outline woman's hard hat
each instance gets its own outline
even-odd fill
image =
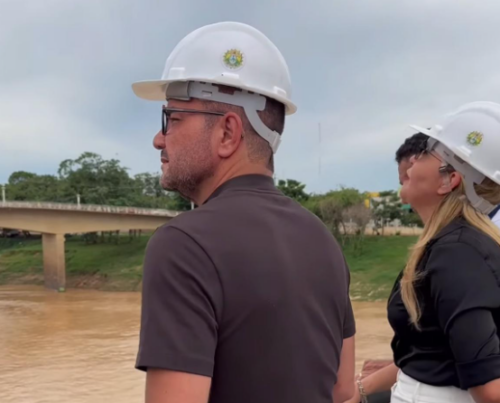
[[[466,104],[444,118],[443,122],[433,127],[429,130],[416,126],[410,126],[431,138],[428,147],[433,148],[442,156],[445,161],[464,176],[467,192],[467,196],[474,206],[484,212],[495,207],[484,200],[479,198],[476,193],[472,194],[474,183],[480,184],[486,177],[500,185],[500,104],[492,102],[481,101]]]

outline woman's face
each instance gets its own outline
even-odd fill
[[[440,172],[440,168],[445,165],[439,155],[434,152],[425,152],[410,159],[411,167],[407,170],[408,179],[403,182],[401,193],[401,197],[417,211],[436,207],[444,196],[452,190],[452,186],[449,173]]]

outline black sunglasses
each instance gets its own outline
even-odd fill
[[[165,135],[168,129],[168,123],[171,113],[190,113],[203,114],[220,116],[224,116],[226,113],[221,112],[201,110],[183,109],[173,108],[169,108],[163,105],[162,112],[162,134]]]

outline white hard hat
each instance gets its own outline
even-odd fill
[[[168,57],[161,80],[135,82],[132,87],[137,96],[149,100],[164,101],[168,98],[177,98],[181,93],[184,98],[197,97],[244,107],[251,124],[261,136],[270,142],[274,152],[277,148],[280,140],[279,135],[265,127],[256,113],[253,118],[248,115],[255,106],[261,111],[265,106],[265,99],[261,95],[274,99],[284,104],[287,115],[293,114],[297,108],[291,100],[291,81],[287,64],[279,50],[263,33],[248,25],[235,22],[223,22],[205,26],[193,31],[181,40]],[[210,84],[231,86],[243,90],[236,98],[218,92],[215,86]],[[176,85],[174,89],[169,88],[173,83],[185,83],[183,87]],[[259,122],[255,122],[256,115]]]
[[[430,129],[426,129],[416,126],[410,126],[414,129],[429,136],[428,149],[434,149],[446,162],[463,175],[466,188],[466,195],[474,207],[484,213],[488,213],[495,207],[477,195],[474,189],[474,184],[480,184],[486,177],[500,185],[500,104],[483,101],[469,103],[462,106],[454,112],[446,116],[441,124],[435,126]]]

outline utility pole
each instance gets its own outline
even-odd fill
[[[318,154],[319,152],[318,159],[318,173],[320,177],[321,175],[321,124],[319,121],[318,126]]]
[[[2,202],[5,203],[6,201],[5,185],[2,185]]]
[[[77,196],[77,206],[80,207],[80,194],[75,195]]]

